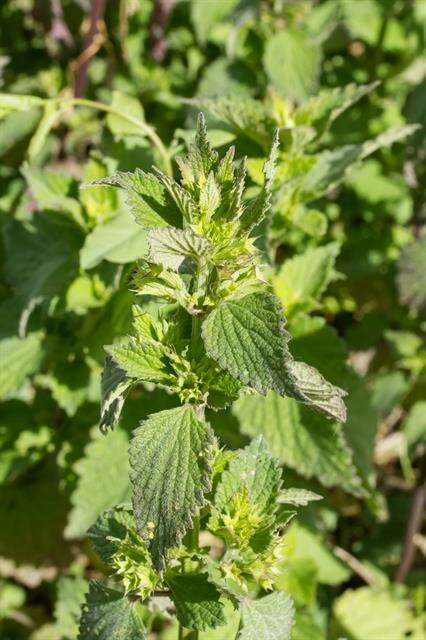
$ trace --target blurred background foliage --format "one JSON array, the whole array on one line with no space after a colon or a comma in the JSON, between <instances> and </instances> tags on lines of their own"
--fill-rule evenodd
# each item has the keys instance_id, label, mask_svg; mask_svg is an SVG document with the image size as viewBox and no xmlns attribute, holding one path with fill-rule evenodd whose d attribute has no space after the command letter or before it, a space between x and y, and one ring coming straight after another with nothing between
<instances>
[{"instance_id":1,"label":"blurred background foliage","mask_svg":"<svg viewBox=\"0 0 426 640\"><path fill-rule=\"evenodd\" d=\"M293 639L418 640L425 638L425 574L421 570L426 544L421 525L424 502L426 413L425 376L426 243L424 202L426 98L425 0L93 0L5 0L0 7L0 92L22 98L0 100L0 209L2 273L0 283L0 637L5 640L71 640L76 638L80 605L86 590L86 577L103 575L84 534L102 510L128 498L127 453L129 434L142 417L177 403L162 391L139 387L128 402L119 428L105 437L98 434L102 347L128 331L132 296L127 287L132 264L146 249L145 237L117 193L108 187L79 190L79 183L119 170L148 169L153 163L167 170L193 133L196 111L202 107L209 121L211 140L217 148L235 142L238 156L247 155L251 189L255 193L274 126L281 126L281 149L273 221L263 235L271 282L286 307L294 354L317 367L328 379L348 390L349 421L343 426L291 408L290 401L238 400L230 410L212 415L212 423L223 444L236 448L261 431L283 463L288 484L311 488L325 499L306 508L288 532L288 558L277 585L290 591L298 607ZM153 638L175 638L167 611L145 609ZM228 640L234 627L230 626L200 635L205 640ZM351 83L369 86L357 92Z\"/></svg>"}]
</instances>

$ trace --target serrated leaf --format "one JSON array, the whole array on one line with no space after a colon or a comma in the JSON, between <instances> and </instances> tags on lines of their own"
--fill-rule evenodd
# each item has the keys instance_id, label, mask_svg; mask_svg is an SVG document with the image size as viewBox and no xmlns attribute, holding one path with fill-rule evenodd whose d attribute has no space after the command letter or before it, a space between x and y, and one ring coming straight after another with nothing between
<instances>
[{"instance_id":1,"label":"serrated leaf","mask_svg":"<svg viewBox=\"0 0 426 640\"><path fill-rule=\"evenodd\" d=\"M239 221L243 229L250 229L252 226L257 225L263 221L271 206L272 189L275 176L276 166L278 154L279 140L279 129L276 129L268 158L263 167L263 172L264 182L260 193L254 201L247 206Z\"/></svg>"},{"instance_id":2,"label":"serrated leaf","mask_svg":"<svg viewBox=\"0 0 426 640\"><path fill-rule=\"evenodd\" d=\"M122 188L126 194L125 200L137 223L147 228L171 225L180 227L181 215L173 199L169 196L165 187L157 177L140 169L137 169L133 172L118 172L108 177L99 179L83 184L82 188L97 185L105 185Z\"/></svg>"},{"instance_id":3,"label":"serrated leaf","mask_svg":"<svg viewBox=\"0 0 426 640\"><path fill-rule=\"evenodd\" d=\"M283 489L280 493L278 497L278 502L284 504L291 504L297 506L306 506L310 502L320 500L322 499L322 496L309 490L297 488L290 488L288 489Z\"/></svg>"},{"instance_id":4,"label":"serrated leaf","mask_svg":"<svg viewBox=\"0 0 426 640\"><path fill-rule=\"evenodd\" d=\"M294 606L292 598L289 595L282 592L274 592L258 600L248 601L242 606L242 627L238 635L238 640L290 640L291 636L291 629L294 623Z\"/></svg>"},{"instance_id":5,"label":"serrated leaf","mask_svg":"<svg viewBox=\"0 0 426 640\"><path fill-rule=\"evenodd\" d=\"M300 198L302 202L308 202L317 199L337 186L343 179L348 168L360 159L362 155L363 145L345 145L336 149L330 150L325 150L316 156L316 161L312 168L304 174L301 179L296 178L300 192ZM284 185L283 189L287 189L286 185Z\"/></svg>"},{"instance_id":6,"label":"serrated leaf","mask_svg":"<svg viewBox=\"0 0 426 640\"><path fill-rule=\"evenodd\" d=\"M207 129L203 113L199 113L197 121L197 127L194 144L190 145L188 156L188 161L196 179L197 179L201 176L206 179L210 172L216 164L218 160L218 153L212 148L207 135Z\"/></svg>"},{"instance_id":7,"label":"serrated leaf","mask_svg":"<svg viewBox=\"0 0 426 640\"><path fill-rule=\"evenodd\" d=\"M117 507L103 512L98 518L95 524L91 526L87 533L87 537L92 543L95 550L103 561L108 564L114 554L117 550L117 540L125 540L129 528L135 528L135 523L133 515L128 507Z\"/></svg>"},{"instance_id":8,"label":"serrated leaf","mask_svg":"<svg viewBox=\"0 0 426 640\"><path fill-rule=\"evenodd\" d=\"M208 581L207 576L203 574L174 575L169 582L171 590L171 597L176 607L176 615L181 625L186 628L204 631L226 624L226 620L223 611L223 605L219 600L220 594L216 587Z\"/></svg>"},{"instance_id":9,"label":"serrated leaf","mask_svg":"<svg viewBox=\"0 0 426 640\"><path fill-rule=\"evenodd\" d=\"M360 484L350 451L344 439L342 428L338 423L333 423L311 412L291 399L281 397L270 391L265 398L256 395L242 397L233 404L233 412L238 418L242 432L252 437L259 434L264 435L273 453L286 465L306 477L316 476L325 486L341 485L348 491L358 493Z\"/></svg>"},{"instance_id":10,"label":"serrated leaf","mask_svg":"<svg viewBox=\"0 0 426 640\"><path fill-rule=\"evenodd\" d=\"M93 231L86 236L83 247L80 251L80 259L81 267L86 270L94 268L104 260L114 263L121 264L132 262L142 257L147 253L146 230L136 223L131 215L127 211L119 214L109 221L102 225L98 225Z\"/></svg>"},{"instance_id":11,"label":"serrated leaf","mask_svg":"<svg viewBox=\"0 0 426 640\"><path fill-rule=\"evenodd\" d=\"M170 176L163 173L158 169L154 168L157 176L162 185L163 185L168 193L169 198L173 201L176 207L185 221L190 222L196 218L197 214L196 205L187 190L186 190L176 181Z\"/></svg>"},{"instance_id":12,"label":"serrated leaf","mask_svg":"<svg viewBox=\"0 0 426 640\"><path fill-rule=\"evenodd\" d=\"M290 373L294 379L294 387L296 392L292 394L296 399L303 402L314 409L340 422L345 422L347 417L347 410L342 398L347 395L346 391L329 383L319 372L318 370L302 362L291 360L287 365Z\"/></svg>"},{"instance_id":13,"label":"serrated leaf","mask_svg":"<svg viewBox=\"0 0 426 640\"><path fill-rule=\"evenodd\" d=\"M281 472L277 460L271 456L265 440L262 436L258 436L234 458L230 462L228 469L223 472L215 493L214 504L218 509L226 509L233 495L243 487L247 489L249 497L259 510L260 513L269 514L274 511L278 493L281 483Z\"/></svg>"},{"instance_id":14,"label":"serrated leaf","mask_svg":"<svg viewBox=\"0 0 426 640\"><path fill-rule=\"evenodd\" d=\"M213 441L212 432L208 424L199 420L189 405L151 415L135 432L130 448L131 481L133 488L133 505L138 531L149 545L155 566L161 570L166 552L171 547L178 545L185 533L192 526L192 516L196 514L204 503L204 494L211 488L210 471L211 449Z\"/></svg>"},{"instance_id":15,"label":"serrated leaf","mask_svg":"<svg viewBox=\"0 0 426 640\"><path fill-rule=\"evenodd\" d=\"M146 640L147 636L146 629L142 620L140 605L137 601L132 601L121 592L108 588L97 581L91 581L88 594L82 612L78 640L92 640L96 638L100 640Z\"/></svg>"},{"instance_id":16,"label":"serrated leaf","mask_svg":"<svg viewBox=\"0 0 426 640\"><path fill-rule=\"evenodd\" d=\"M113 429L118 422L125 399L124 395L131 385L132 381L127 376L125 372L115 363L111 357L106 357L101 380L101 411L100 428L101 432L106 433L109 429Z\"/></svg>"},{"instance_id":17,"label":"serrated leaf","mask_svg":"<svg viewBox=\"0 0 426 640\"><path fill-rule=\"evenodd\" d=\"M128 436L121 428L104 435L99 435L96 428L95 436L85 449L85 456L75 464L74 469L77 474L77 486L71 497L72 508L69 514L68 523L64 533L67 538L77 538L85 535L89 527L93 525L100 513L109 508L128 500L130 495L130 491L128 475Z\"/></svg>"},{"instance_id":18,"label":"serrated leaf","mask_svg":"<svg viewBox=\"0 0 426 640\"><path fill-rule=\"evenodd\" d=\"M190 270L192 261L206 254L210 247L210 243L207 239L197 235L189 228L183 230L172 227L166 227L164 228L155 228L150 230L147 237L149 249L149 260L166 268L176 271L185 271Z\"/></svg>"},{"instance_id":19,"label":"serrated leaf","mask_svg":"<svg viewBox=\"0 0 426 640\"><path fill-rule=\"evenodd\" d=\"M363 85L359 85L352 83L342 87L337 87L333 89L324 89L320 91L318 95L311 98L300 105L296 110L294 114L295 123L302 123L309 122L314 124L316 129L322 134L326 128L344 112L363 97L373 91L379 86L380 82L376 81L369 84Z\"/></svg>"},{"instance_id":20,"label":"serrated leaf","mask_svg":"<svg viewBox=\"0 0 426 640\"><path fill-rule=\"evenodd\" d=\"M40 367L44 353L42 342L43 337L41 333L30 333L25 338L11 337L0 340L0 398L3 398L12 392L17 391L28 376L36 372Z\"/></svg>"},{"instance_id":21,"label":"serrated leaf","mask_svg":"<svg viewBox=\"0 0 426 640\"><path fill-rule=\"evenodd\" d=\"M264 57L265 70L273 85L286 97L300 101L305 99L317 90L322 55L320 47L311 39L309 35L300 30L288 29L280 31L267 40Z\"/></svg>"},{"instance_id":22,"label":"serrated leaf","mask_svg":"<svg viewBox=\"0 0 426 640\"><path fill-rule=\"evenodd\" d=\"M288 315L293 312L302 310L309 311L317 306L319 298L335 275L334 266L339 250L339 246L336 242L324 246L309 249L304 253L285 261L279 269L277 274L273 277L272 282L276 295L280 298Z\"/></svg>"},{"instance_id":23,"label":"serrated leaf","mask_svg":"<svg viewBox=\"0 0 426 640\"><path fill-rule=\"evenodd\" d=\"M200 97L190 100L185 100L190 104L202 108L211 113L214 118L224 123L234 131L237 135L244 135L254 141L266 150L270 147L272 137L270 130L274 125L273 121L269 121L264 106L258 101L244 96L239 97L227 97L212 99Z\"/></svg>"},{"instance_id":24,"label":"serrated leaf","mask_svg":"<svg viewBox=\"0 0 426 640\"><path fill-rule=\"evenodd\" d=\"M342 421L346 420L346 411L342 398L345 392L326 381L317 370L301 362L294 361L287 348L289 337L283 326L285 322L281 305L275 296L265 291L248 295L241 298L222 302L209 315L202 325L202 333L207 354L218 362L220 366L233 376L264 395L269 390L274 390L280 395L293 397L328 416Z\"/></svg>"},{"instance_id":25,"label":"serrated leaf","mask_svg":"<svg viewBox=\"0 0 426 640\"><path fill-rule=\"evenodd\" d=\"M163 359L164 355L164 350L162 345L151 342L140 340L134 337L129 337L126 343L105 347L107 352L119 368L129 377L138 380L148 382L158 383L167 381L170 377Z\"/></svg>"},{"instance_id":26,"label":"serrated leaf","mask_svg":"<svg viewBox=\"0 0 426 640\"><path fill-rule=\"evenodd\" d=\"M418 124L409 124L403 126L391 128L385 131L374 139L364 142L362 152L362 158L366 158L377 150L381 148L390 146L410 136L418 130L422 126Z\"/></svg>"},{"instance_id":27,"label":"serrated leaf","mask_svg":"<svg viewBox=\"0 0 426 640\"><path fill-rule=\"evenodd\" d=\"M290 357L287 347L289 337L284 328L285 322L281 305L276 297L266 291L247 295L241 298L222 302L209 314L202 327L202 333L207 354L216 361L234 377L264 394L270 389L274 389L281 394L289 392L291 382L284 366L284 361Z\"/></svg>"}]
</instances>

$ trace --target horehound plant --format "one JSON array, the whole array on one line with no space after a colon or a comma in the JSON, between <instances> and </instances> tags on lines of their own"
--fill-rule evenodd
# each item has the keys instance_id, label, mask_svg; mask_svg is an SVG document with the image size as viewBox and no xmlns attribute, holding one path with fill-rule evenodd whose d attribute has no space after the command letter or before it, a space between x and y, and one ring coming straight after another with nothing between
<instances>
[{"instance_id":1,"label":"horehound plant","mask_svg":"<svg viewBox=\"0 0 426 640\"><path fill-rule=\"evenodd\" d=\"M286 547L282 534L296 507L319 497L314 492L282 488L281 469L260 437L238 452L222 450L205 415L205 408L216 410L231 404L240 394L273 392L291 397L334 419L345 421L344 392L326 381L316 369L291 357L283 307L262 276L262 255L256 245L260 225L270 208L276 159L279 141L277 132L264 168L264 185L253 200L245 198L245 160L234 162L234 148L230 148L222 159L209 143L203 115L199 116L195 141L185 158L176 158L182 176L179 182L156 169L152 172L117 173L94 183L121 187L137 222L147 229L148 255L136 267L131 285L141 302L133 307L134 334L109 347L102 382L101 430L106 433L117 422L127 393L134 385L150 383L167 389L180 399L180 406L150 415L135 431L130 447L132 505L123 505L104 513L88 533L98 554L109 567L119 588L92 582L80 623L80 639L130 640L147 637L147 611L160 601L167 612L177 615L179 638L198 638L200 632L225 624L224 602L239 613L237 628L228 636L242 639L261 638L261 628L268 628L268 638L289 638L293 617L291 597L275 588L275 580L285 563Z\"/></svg>"}]
</instances>

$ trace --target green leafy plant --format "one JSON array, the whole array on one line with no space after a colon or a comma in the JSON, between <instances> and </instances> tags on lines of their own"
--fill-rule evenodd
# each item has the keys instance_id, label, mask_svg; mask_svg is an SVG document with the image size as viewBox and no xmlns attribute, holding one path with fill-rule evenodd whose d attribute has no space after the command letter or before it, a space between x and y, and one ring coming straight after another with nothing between
<instances>
[{"instance_id":1,"label":"green leafy plant","mask_svg":"<svg viewBox=\"0 0 426 640\"><path fill-rule=\"evenodd\" d=\"M205 640L252 638L291 636L292 640L424 639L423 521L425 436L424 203L425 162L424 1L380 0L148 0L144 3L7 0L0 6L0 254L0 636L13 640L76 640L79 634L172 640L187 635ZM199 109L206 114L211 153L219 157L207 172L194 171L181 156L193 139ZM263 476L250 483L254 458L271 480L270 493L261 490ZM236 145L228 177L217 175L230 144ZM165 516L157 485L183 468L182 480L163 485ZM263 171L279 129L274 174ZM269 197L270 208L258 226L256 217Z\"/></svg>"},{"instance_id":2,"label":"green leafy plant","mask_svg":"<svg viewBox=\"0 0 426 640\"><path fill-rule=\"evenodd\" d=\"M130 473L134 522L121 524L120 541L107 530L120 527L109 513L90 534L103 545L102 534L117 547L101 551L131 594L150 597L158 585L169 590L182 626L202 631L225 623L218 598L227 596L243 607L241 637L249 637L257 616L272 624L274 606L281 604L289 617L292 608L286 604L288 596L267 595L256 604L243 604L248 596L256 598L264 590L272 589L286 550L280 533L292 515L279 506L281 471L260 438L238 455L221 452L205 415L206 407L216 410L230 404L240 393L275 393L293 398L335 419L345 420L344 392L326 381L316 369L291 357L281 302L268 288L262 275L261 255L255 245L255 230L269 214L279 139L276 134L264 171L264 184L255 199L245 199L245 160L235 163L233 147L221 158L209 143L203 115L199 116L196 138L186 157L176 159L182 175L180 183L160 172L117 173L88 184L117 186L125 191L127 201L138 223L147 229L148 254L132 274L131 285L142 303L133 307L133 334L106 348L108 354L102 378L102 431L115 427L127 392L138 383L153 383L177 395L182 405L150 415L134 433L130 446ZM81 639L99 633L108 616L127 638L136 632L135 613L125 595L109 592L94 583L89 593L81 624ZM199 526L220 539L225 547L215 561L199 547ZM155 314L144 309L149 298L161 298ZM289 637L290 619L274 633L277 638ZM206 602L191 602L191 592L196 599L204 589Z\"/></svg>"}]
</instances>

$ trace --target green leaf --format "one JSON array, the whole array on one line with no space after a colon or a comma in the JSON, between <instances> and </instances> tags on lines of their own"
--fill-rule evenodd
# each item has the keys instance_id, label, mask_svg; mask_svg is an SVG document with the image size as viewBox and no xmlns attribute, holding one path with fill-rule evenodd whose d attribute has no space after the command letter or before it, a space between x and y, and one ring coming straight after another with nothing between
<instances>
[{"instance_id":1,"label":"green leaf","mask_svg":"<svg viewBox=\"0 0 426 640\"><path fill-rule=\"evenodd\" d=\"M335 277L334 264L339 251L339 246L336 242L320 247L312 248L284 262L272 280L275 292L283 304L288 316L297 311L310 311L318 306L318 300L328 285Z\"/></svg>"},{"instance_id":2,"label":"green leaf","mask_svg":"<svg viewBox=\"0 0 426 640\"><path fill-rule=\"evenodd\" d=\"M333 385L329 382L314 368L302 362L291 360L287 365L290 373L294 378L295 393L292 394L295 398L329 417L344 423L347 417L347 410L342 398L348 394L345 391Z\"/></svg>"},{"instance_id":3,"label":"green leaf","mask_svg":"<svg viewBox=\"0 0 426 640\"><path fill-rule=\"evenodd\" d=\"M417 401L411 408L402 425L402 429L406 437L409 447L415 447L416 445L426 441L426 401Z\"/></svg>"},{"instance_id":4,"label":"green leaf","mask_svg":"<svg viewBox=\"0 0 426 640\"><path fill-rule=\"evenodd\" d=\"M175 575L168 581L171 589L171 597L176 607L176 614L179 621L182 626L189 629L195 629L203 631L226 624L226 620L223 611L223 605L219 600L220 594L214 585L209 582L206 575L202 574L187 574L183 575Z\"/></svg>"},{"instance_id":5,"label":"green leaf","mask_svg":"<svg viewBox=\"0 0 426 640\"><path fill-rule=\"evenodd\" d=\"M360 159L362 155L363 146L361 145L346 145L336 149L322 151L316 158L316 162L311 169L300 178L294 179L300 189L300 198L302 202L308 202L317 199L337 186L343 179L348 168ZM284 189L288 187L284 185Z\"/></svg>"},{"instance_id":6,"label":"green leaf","mask_svg":"<svg viewBox=\"0 0 426 640\"><path fill-rule=\"evenodd\" d=\"M384 416L391 412L393 408L401 402L410 389L410 383L406 376L400 371L394 371L386 372L376 374L372 381L372 402L374 407L380 416Z\"/></svg>"},{"instance_id":7,"label":"green leaf","mask_svg":"<svg viewBox=\"0 0 426 640\"><path fill-rule=\"evenodd\" d=\"M69 514L68 522L65 532L66 538L76 538L84 536L89 528L104 510L128 500L130 492L128 474L128 436L121 428L102 436L95 430L94 437L85 450L85 456L75 464L74 469L78 477L77 486L71 497L71 501L73 506Z\"/></svg>"},{"instance_id":8,"label":"green leaf","mask_svg":"<svg viewBox=\"0 0 426 640\"><path fill-rule=\"evenodd\" d=\"M385 590L378 590L368 587L362 587L356 590L348 589L334 602L334 615L340 632L352 640L403 640L407 638L412 629L414 620L410 611L408 602Z\"/></svg>"},{"instance_id":9,"label":"green leaf","mask_svg":"<svg viewBox=\"0 0 426 640\"><path fill-rule=\"evenodd\" d=\"M258 600L248 601L242 606L242 618L243 624L237 640L290 640L291 636L291 629L294 623L294 607L293 602L290 596L282 592L274 592Z\"/></svg>"},{"instance_id":10,"label":"green leaf","mask_svg":"<svg viewBox=\"0 0 426 640\"><path fill-rule=\"evenodd\" d=\"M320 135L345 111L362 98L370 93L379 86L380 82L376 81L366 85L359 85L352 83L342 87L336 87L332 89L322 89L319 94L302 103L296 110L294 116L296 124L303 124L310 123L314 124ZM333 7L332 1L329 6Z\"/></svg>"},{"instance_id":11,"label":"green leaf","mask_svg":"<svg viewBox=\"0 0 426 640\"><path fill-rule=\"evenodd\" d=\"M101 413L100 428L101 432L106 433L109 429L113 429L117 423L120 417L125 398L124 396L126 392L132 384L132 380L129 380L126 374L113 360L109 355L106 358L101 380Z\"/></svg>"},{"instance_id":12,"label":"green leaf","mask_svg":"<svg viewBox=\"0 0 426 640\"><path fill-rule=\"evenodd\" d=\"M337 423L333 423L308 411L305 407L301 406L292 399L281 397L270 391L265 398L256 395L242 397L233 404L233 412L238 418L242 432L253 437L259 434L264 435L273 453L286 465L306 477L316 476L325 486L341 485L348 491L358 492L360 482L353 464L350 450L345 442L341 426Z\"/></svg>"},{"instance_id":13,"label":"green leaf","mask_svg":"<svg viewBox=\"0 0 426 640\"><path fill-rule=\"evenodd\" d=\"M202 333L207 354L234 377L263 394L270 390L274 390L279 394L293 397L330 417L343 421L346 419L346 410L342 398L345 392L326 381L317 370L301 362L294 361L287 348L289 337L283 326L285 322L281 305L275 296L266 292L258 292L236 299L221 302L209 315L202 325Z\"/></svg>"},{"instance_id":14,"label":"green leaf","mask_svg":"<svg viewBox=\"0 0 426 640\"><path fill-rule=\"evenodd\" d=\"M226 370L234 377L264 394L271 388L282 394L289 393L291 386L291 380L285 368L285 360L290 358L287 346L289 337L284 328L285 321L281 305L276 297L266 291L247 295L241 298L222 302L209 314L202 327L202 333L207 354L218 362L221 367Z\"/></svg>"},{"instance_id":15,"label":"green leaf","mask_svg":"<svg viewBox=\"0 0 426 640\"><path fill-rule=\"evenodd\" d=\"M65 288L73 279L77 273L78 267L78 252L81 243L82 237L76 226L65 219L42 213L38 213L29 224L14 220L4 226L4 240L6 256L5 265L5 276L19 297L20 296L30 305L63 293Z\"/></svg>"},{"instance_id":16,"label":"green leaf","mask_svg":"<svg viewBox=\"0 0 426 640\"><path fill-rule=\"evenodd\" d=\"M211 449L213 442L213 434L208 424L199 420L190 406L185 406L174 409L167 410L151 415L135 432L130 448L131 481L133 488L133 506L139 533L149 545L155 566L161 570L166 550L179 544L184 534L192 526L192 518L204 504L204 494L209 491L211 486L210 473Z\"/></svg>"},{"instance_id":17,"label":"green leaf","mask_svg":"<svg viewBox=\"0 0 426 640\"><path fill-rule=\"evenodd\" d=\"M313 562L317 570L317 579L321 584L336 585L344 582L348 580L351 574L350 569L337 558L327 547L322 540L320 535L297 523L293 522L285 537L288 546L290 550L290 560L303 560L307 559Z\"/></svg>"},{"instance_id":18,"label":"green leaf","mask_svg":"<svg viewBox=\"0 0 426 640\"><path fill-rule=\"evenodd\" d=\"M127 211L119 214L105 224L97 226L91 233L86 236L84 244L80 252L80 259L81 267L86 270L91 269L96 266L104 260L114 263L123 264L132 262L142 257L147 253L146 230L136 223L131 215Z\"/></svg>"},{"instance_id":19,"label":"green leaf","mask_svg":"<svg viewBox=\"0 0 426 640\"><path fill-rule=\"evenodd\" d=\"M114 91L111 104L112 107L119 112L121 112L125 115L130 116L144 123L144 111L140 102L135 98L124 94L119 91ZM115 113L108 113L106 119L106 124L112 133L119 138L125 136L140 136L144 134L143 130L137 125L130 122L126 119Z\"/></svg>"},{"instance_id":20,"label":"green leaf","mask_svg":"<svg viewBox=\"0 0 426 640\"><path fill-rule=\"evenodd\" d=\"M147 640L147 635L142 619L141 605L137 602L132 601L121 592L106 587L97 581L91 581L88 595L82 612L78 640L92 640L96 638L100 640Z\"/></svg>"},{"instance_id":21,"label":"green leaf","mask_svg":"<svg viewBox=\"0 0 426 640\"><path fill-rule=\"evenodd\" d=\"M81 204L74 198L69 196L73 180L69 175L62 174L32 166L25 165L22 170L32 194L38 206L42 210L60 211L69 214L77 223L81 223L82 219L81 212Z\"/></svg>"},{"instance_id":22,"label":"green leaf","mask_svg":"<svg viewBox=\"0 0 426 640\"><path fill-rule=\"evenodd\" d=\"M127 376L136 380L157 383L168 381L170 377L163 359L164 353L164 348L158 343L145 341L130 337L126 343L104 347L118 367L124 371Z\"/></svg>"},{"instance_id":23,"label":"green leaf","mask_svg":"<svg viewBox=\"0 0 426 640\"><path fill-rule=\"evenodd\" d=\"M285 569L278 577L275 583L275 588L281 589L287 592L294 598L296 603L309 605L315 602L317 582L317 568L314 562L309 558L290 558L286 558Z\"/></svg>"},{"instance_id":24,"label":"green leaf","mask_svg":"<svg viewBox=\"0 0 426 640\"><path fill-rule=\"evenodd\" d=\"M5 118L0 104L0 156L4 155L16 147L29 136L40 120L40 109L34 108L27 112L21 111L5 111ZM3 97L0 93L0 100Z\"/></svg>"},{"instance_id":25,"label":"green leaf","mask_svg":"<svg viewBox=\"0 0 426 640\"><path fill-rule=\"evenodd\" d=\"M423 232L419 239L405 247L402 252L398 265L398 272L397 281L400 301L408 306L412 309L420 312L426 310L426 288L424 275L426 272L426 231Z\"/></svg>"},{"instance_id":26,"label":"green leaf","mask_svg":"<svg viewBox=\"0 0 426 640\"><path fill-rule=\"evenodd\" d=\"M191 270L191 262L205 255L211 246L207 239L196 235L189 227L183 230L172 227L166 227L164 228L155 228L150 230L147 237L149 249L149 260L166 268L176 271L186 271Z\"/></svg>"},{"instance_id":27,"label":"green leaf","mask_svg":"<svg viewBox=\"0 0 426 640\"><path fill-rule=\"evenodd\" d=\"M0 340L0 362L2 363L0 369L0 399L19 389L27 377L39 370L43 358L44 352L42 342L43 337L41 333L30 333L24 338L13 337Z\"/></svg>"},{"instance_id":28,"label":"green leaf","mask_svg":"<svg viewBox=\"0 0 426 640\"><path fill-rule=\"evenodd\" d=\"M254 141L266 150L270 147L272 136L270 130L274 125L273 121L267 122L270 127L266 126L267 115L265 108L259 101L243 96L237 98L232 96L213 99L202 97L185 101L190 104L206 110L216 119L224 123L239 136L243 135Z\"/></svg>"},{"instance_id":29,"label":"green leaf","mask_svg":"<svg viewBox=\"0 0 426 640\"><path fill-rule=\"evenodd\" d=\"M254 226L262 222L271 206L272 189L275 176L278 153L279 141L279 129L276 129L268 158L263 167L263 172L264 182L261 191L255 200L247 206L241 217L240 222L242 229L250 229Z\"/></svg>"},{"instance_id":30,"label":"green leaf","mask_svg":"<svg viewBox=\"0 0 426 640\"><path fill-rule=\"evenodd\" d=\"M52 368L50 372L45 374L39 374L36 378L37 385L50 390L54 399L61 408L65 411L68 416L74 416L79 408L88 398L90 374L89 370L86 364L79 359L74 362L60 362Z\"/></svg>"},{"instance_id":31,"label":"green leaf","mask_svg":"<svg viewBox=\"0 0 426 640\"><path fill-rule=\"evenodd\" d=\"M93 526L87 531L87 536L93 545L95 550L103 561L108 564L118 548L117 540L125 540L129 528L135 528L135 521L132 512L125 506L121 506L107 510L100 515Z\"/></svg>"},{"instance_id":32,"label":"green leaf","mask_svg":"<svg viewBox=\"0 0 426 640\"><path fill-rule=\"evenodd\" d=\"M195 202L189 193L180 183L176 181L170 176L163 173L158 169L154 167L157 176L161 183L165 188L168 194L168 197L173 201L175 206L184 220L190 222L197 218L197 210Z\"/></svg>"},{"instance_id":33,"label":"green leaf","mask_svg":"<svg viewBox=\"0 0 426 640\"><path fill-rule=\"evenodd\" d=\"M277 460L272 457L263 436L255 437L249 445L239 452L237 456L231 460L228 469L223 472L215 493L214 504L219 509L225 509L234 495L243 487L247 489L249 497L262 514L271 514L275 510L278 494L281 484L281 472Z\"/></svg>"},{"instance_id":34,"label":"green leaf","mask_svg":"<svg viewBox=\"0 0 426 640\"><path fill-rule=\"evenodd\" d=\"M310 502L320 500L322 499L322 496L311 491L305 489L293 488L283 489L280 493L278 497L278 502L284 504L291 504L297 506L306 506Z\"/></svg>"},{"instance_id":35,"label":"green leaf","mask_svg":"<svg viewBox=\"0 0 426 640\"><path fill-rule=\"evenodd\" d=\"M7 582L2 579L0 582L0 618L3 622L6 618L13 617L13 613L24 605L26 597L25 590L21 587L11 582Z\"/></svg>"},{"instance_id":36,"label":"green leaf","mask_svg":"<svg viewBox=\"0 0 426 640\"><path fill-rule=\"evenodd\" d=\"M125 192L125 201L137 223L147 228L171 225L179 227L181 220L181 214L173 199L169 195L165 187L155 175L136 168L135 172L118 172L108 177L99 179L83 184L82 188L98 185L105 185L122 188Z\"/></svg>"},{"instance_id":37,"label":"green leaf","mask_svg":"<svg viewBox=\"0 0 426 640\"><path fill-rule=\"evenodd\" d=\"M309 35L300 30L287 29L280 31L267 40L264 57L264 64L267 75L274 86L286 97L301 101L305 99L317 90L321 60L321 48L311 39Z\"/></svg>"},{"instance_id":38,"label":"green leaf","mask_svg":"<svg viewBox=\"0 0 426 640\"><path fill-rule=\"evenodd\" d=\"M58 632L63 640L73 640L77 637L81 608L84 602L88 587L87 581L83 578L67 576L61 576L58 581L57 586L57 597L54 610L55 628Z\"/></svg>"},{"instance_id":39,"label":"green leaf","mask_svg":"<svg viewBox=\"0 0 426 640\"><path fill-rule=\"evenodd\" d=\"M68 545L64 539L63 532L69 507L67 494L64 488L63 478L51 455L40 464L34 466L29 473L19 478L19 482L7 484L0 487L0 520L2 524L0 531L0 556L10 566L16 565L20 567L26 565L32 580L37 580L37 572L33 569L53 566L62 567L67 566L71 559Z\"/></svg>"},{"instance_id":40,"label":"green leaf","mask_svg":"<svg viewBox=\"0 0 426 640\"><path fill-rule=\"evenodd\" d=\"M191 20L194 26L195 32L199 41L203 44L208 40L213 28L222 20L227 17L237 4L238 0L221 0L221 3L214 0L193 0L191 3Z\"/></svg>"}]
</instances>

